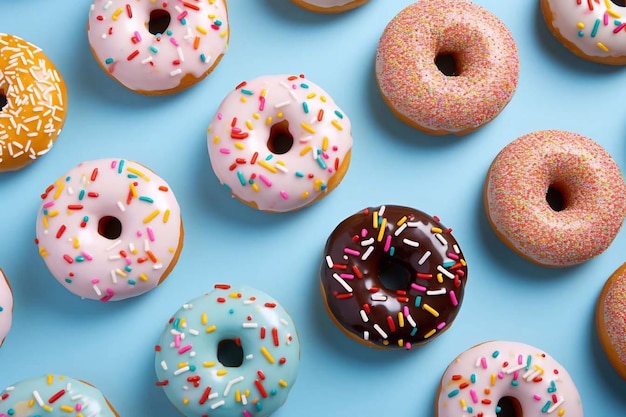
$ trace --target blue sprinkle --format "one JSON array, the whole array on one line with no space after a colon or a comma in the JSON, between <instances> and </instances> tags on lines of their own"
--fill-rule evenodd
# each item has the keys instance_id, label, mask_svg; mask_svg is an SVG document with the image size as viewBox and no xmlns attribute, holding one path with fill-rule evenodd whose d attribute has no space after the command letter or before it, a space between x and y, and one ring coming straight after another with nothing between
<instances>
[{"instance_id":1,"label":"blue sprinkle","mask_svg":"<svg viewBox=\"0 0 626 417\"><path fill-rule=\"evenodd\" d=\"M417 330L417 327L416 327L412 329L410 333L410 336L414 336L417 332L418 328Z\"/></svg>"},{"instance_id":2,"label":"blue sprinkle","mask_svg":"<svg viewBox=\"0 0 626 417\"><path fill-rule=\"evenodd\" d=\"M195 372L196 368L196 366L194 365L190 365L189 367L191 372Z\"/></svg>"},{"instance_id":3,"label":"blue sprinkle","mask_svg":"<svg viewBox=\"0 0 626 417\"><path fill-rule=\"evenodd\" d=\"M1 305L0 307L0 312L4 311L3 310L3 308Z\"/></svg>"},{"instance_id":4,"label":"blue sprinkle","mask_svg":"<svg viewBox=\"0 0 626 417\"><path fill-rule=\"evenodd\" d=\"M132 267L129 265L128 265L124 268L127 272L131 272L132 271Z\"/></svg>"},{"instance_id":5,"label":"blue sprinkle","mask_svg":"<svg viewBox=\"0 0 626 417\"><path fill-rule=\"evenodd\" d=\"M253 92L250 90L246 89L242 89L240 90L242 94L251 95L253 95Z\"/></svg>"},{"instance_id":6,"label":"blue sprinkle","mask_svg":"<svg viewBox=\"0 0 626 417\"><path fill-rule=\"evenodd\" d=\"M73 283L72 282L72 279L68 278L65 278L65 282L69 284Z\"/></svg>"},{"instance_id":7,"label":"blue sprinkle","mask_svg":"<svg viewBox=\"0 0 626 417\"><path fill-rule=\"evenodd\" d=\"M277 394L277 390L276 389L272 389L270 393L272 394L270 395L274 395L273 396Z\"/></svg>"},{"instance_id":8,"label":"blue sprinkle","mask_svg":"<svg viewBox=\"0 0 626 417\"><path fill-rule=\"evenodd\" d=\"M395 252L395 247L391 246L389 252L390 256L393 256Z\"/></svg>"},{"instance_id":9,"label":"blue sprinkle","mask_svg":"<svg viewBox=\"0 0 626 417\"><path fill-rule=\"evenodd\" d=\"M182 25L186 25L187 21L186 18L182 18L180 21Z\"/></svg>"},{"instance_id":10,"label":"blue sprinkle","mask_svg":"<svg viewBox=\"0 0 626 417\"><path fill-rule=\"evenodd\" d=\"M583 31L579 31L578 34L579 37L584 37L584 33Z\"/></svg>"},{"instance_id":11,"label":"blue sprinkle","mask_svg":"<svg viewBox=\"0 0 626 417\"><path fill-rule=\"evenodd\" d=\"M548 401L544 406L541 411L543 412L541 413L547 413L547 411L550 407L552 403L550 402L552 401Z\"/></svg>"},{"instance_id":12,"label":"blue sprinkle","mask_svg":"<svg viewBox=\"0 0 626 417\"><path fill-rule=\"evenodd\" d=\"M237 175L242 186L244 186L246 185L246 181L244 176L242 172L241 171L237 171Z\"/></svg>"},{"instance_id":13,"label":"blue sprinkle","mask_svg":"<svg viewBox=\"0 0 626 417\"><path fill-rule=\"evenodd\" d=\"M206 62L206 56L203 52L200 56L200 58L202 62Z\"/></svg>"},{"instance_id":14,"label":"blue sprinkle","mask_svg":"<svg viewBox=\"0 0 626 417\"><path fill-rule=\"evenodd\" d=\"M154 200L152 198L145 196L141 196L140 195L139 200L144 201L150 203L154 203Z\"/></svg>"},{"instance_id":15,"label":"blue sprinkle","mask_svg":"<svg viewBox=\"0 0 626 417\"><path fill-rule=\"evenodd\" d=\"M512 380L511 383L512 386L518 386L519 384L520 383L516 380Z\"/></svg>"},{"instance_id":16,"label":"blue sprinkle","mask_svg":"<svg viewBox=\"0 0 626 417\"><path fill-rule=\"evenodd\" d=\"M475 374L471 374L471 375L470 379L472 383L476 383L476 376Z\"/></svg>"},{"instance_id":17,"label":"blue sprinkle","mask_svg":"<svg viewBox=\"0 0 626 417\"><path fill-rule=\"evenodd\" d=\"M110 64L114 62L114 59L112 58L107 58L105 61L106 64Z\"/></svg>"},{"instance_id":18,"label":"blue sprinkle","mask_svg":"<svg viewBox=\"0 0 626 417\"><path fill-rule=\"evenodd\" d=\"M456 263L453 261L447 261L442 264L442 265L444 268L448 268L454 265Z\"/></svg>"},{"instance_id":19,"label":"blue sprinkle","mask_svg":"<svg viewBox=\"0 0 626 417\"><path fill-rule=\"evenodd\" d=\"M83 262L85 260L84 256L80 255L75 258L76 262Z\"/></svg>"},{"instance_id":20,"label":"blue sprinkle","mask_svg":"<svg viewBox=\"0 0 626 417\"><path fill-rule=\"evenodd\" d=\"M271 160L273 158L273 154L270 153L265 159L267 161Z\"/></svg>"},{"instance_id":21,"label":"blue sprinkle","mask_svg":"<svg viewBox=\"0 0 626 417\"><path fill-rule=\"evenodd\" d=\"M154 46L150 46L149 48L151 52L156 53L154 54L158 53L158 49Z\"/></svg>"},{"instance_id":22,"label":"blue sprinkle","mask_svg":"<svg viewBox=\"0 0 626 417\"><path fill-rule=\"evenodd\" d=\"M79 200L83 200L85 194L85 190L84 189L80 189L82 190L79 193Z\"/></svg>"},{"instance_id":23,"label":"blue sprinkle","mask_svg":"<svg viewBox=\"0 0 626 417\"><path fill-rule=\"evenodd\" d=\"M300 178L304 177L304 174L302 172L298 171L295 174L296 176Z\"/></svg>"},{"instance_id":24,"label":"blue sprinkle","mask_svg":"<svg viewBox=\"0 0 626 417\"><path fill-rule=\"evenodd\" d=\"M307 84L303 83L302 83L299 85L303 88L308 89L309 87Z\"/></svg>"},{"instance_id":25,"label":"blue sprinkle","mask_svg":"<svg viewBox=\"0 0 626 417\"><path fill-rule=\"evenodd\" d=\"M497 358L499 355L499 350L498 352L497 350L493 352L492 355L493 358Z\"/></svg>"},{"instance_id":26,"label":"blue sprinkle","mask_svg":"<svg viewBox=\"0 0 626 417\"><path fill-rule=\"evenodd\" d=\"M123 168L125 162L124 160L120 160L118 168L118 173L122 174Z\"/></svg>"},{"instance_id":27,"label":"blue sprinkle","mask_svg":"<svg viewBox=\"0 0 626 417\"><path fill-rule=\"evenodd\" d=\"M262 411L262 405L261 401L259 401L256 403L256 407L258 411Z\"/></svg>"},{"instance_id":28,"label":"blue sprinkle","mask_svg":"<svg viewBox=\"0 0 626 417\"><path fill-rule=\"evenodd\" d=\"M234 309L232 308L230 309L229 310L229 314L234 314Z\"/></svg>"},{"instance_id":29,"label":"blue sprinkle","mask_svg":"<svg viewBox=\"0 0 626 417\"><path fill-rule=\"evenodd\" d=\"M316 159L318 163L322 169L326 169L327 167L327 165L325 163L322 159L322 158L318 156Z\"/></svg>"},{"instance_id":30,"label":"blue sprinkle","mask_svg":"<svg viewBox=\"0 0 626 417\"><path fill-rule=\"evenodd\" d=\"M417 296L415 300L415 306L418 307L421 305L421 301L422 297L421 296Z\"/></svg>"},{"instance_id":31,"label":"blue sprinkle","mask_svg":"<svg viewBox=\"0 0 626 417\"><path fill-rule=\"evenodd\" d=\"M128 282L129 284L134 286L136 283L136 281L132 279L129 279Z\"/></svg>"},{"instance_id":32,"label":"blue sprinkle","mask_svg":"<svg viewBox=\"0 0 626 417\"><path fill-rule=\"evenodd\" d=\"M496 406L496 410L495 408L496 414L497 414L501 412L501 408L500 406Z\"/></svg>"},{"instance_id":33,"label":"blue sprinkle","mask_svg":"<svg viewBox=\"0 0 626 417\"><path fill-rule=\"evenodd\" d=\"M171 30L167 30L166 33L168 36L172 36L173 32Z\"/></svg>"},{"instance_id":34,"label":"blue sprinkle","mask_svg":"<svg viewBox=\"0 0 626 417\"><path fill-rule=\"evenodd\" d=\"M336 109L334 113L341 119L345 118L344 117L342 113L339 111L337 110Z\"/></svg>"},{"instance_id":35,"label":"blue sprinkle","mask_svg":"<svg viewBox=\"0 0 626 417\"><path fill-rule=\"evenodd\" d=\"M447 394L448 398L451 398L459 394L460 390L459 389L455 389L453 390Z\"/></svg>"},{"instance_id":36,"label":"blue sprinkle","mask_svg":"<svg viewBox=\"0 0 626 417\"><path fill-rule=\"evenodd\" d=\"M128 174L127 177L131 179L135 179L139 177L135 174Z\"/></svg>"},{"instance_id":37,"label":"blue sprinkle","mask_svg":"<svg viewBox=\"0 0 626 417\"><path fill-rule=\"evenodd\" d=\"M302 106L305 113L309 113L309 110L308 105L305 101L304 103L303 101Z\"/></svg>"}]
</instances>

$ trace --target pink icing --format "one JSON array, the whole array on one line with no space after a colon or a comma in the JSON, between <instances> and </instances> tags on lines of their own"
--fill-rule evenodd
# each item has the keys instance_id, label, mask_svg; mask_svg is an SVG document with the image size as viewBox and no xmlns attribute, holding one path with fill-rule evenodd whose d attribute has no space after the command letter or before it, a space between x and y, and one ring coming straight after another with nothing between
<instances>
[{"instance_id":1,"label":"pink icing","mask_svg":"<svg viewBox=\"0 0 626 417\"><path fill-rule=\"evenodd\" d=\"M132 2L125 0L94 0L90 10L88 36L90 44L98 61L112 76L129 89L144 92L167 92L178 87L185 75L190 74L195 78L199 79L208 74L226 51L229 39L229 28L226 4L224 0L171 0L167 1L139 0ZM150 14L156 10L160 10L162 14L168 13L171 20L165 32L158 36L149 31Z\"/></svg>"},{"instance_id":2,"label":"pink icing","mask_svg":"<svg viewBox=\"0 0 626 417\"><path fill-rule=\"evenodd\" d=\"M612 349L615 355L621 363L623 369L626 369L626 268L621 268L621 273L615 277L609 284L604 300L601 301L603 305L602 316L606 329L606 333Z\"/></svg>"},{"instance_id":3,"label":"pink icing","mask_svg":"<svg viewBox=\"0 0 626 417\"><path fill-rule=\"evenodd\" d=\"M12 321L13 299L12 293L5 276L2 270L0 270L0 345L1 345L8 333L11 327Z\"/></svg>"},{"instance_id":4,"label":"pink icing","mask_svg":"<svg viewBox=\"0 0 626 417\"><path fill-rule=\"evenodd\" d=\"M52 274L63 286L80 297L104 301L124 299L142 294L156 287L174 264L182 244L182 226L179 206L173 193L167 183L146 167L133 161L114 159L102 159L82 163L62 176L44 192L36 226L39 252ZM121 224L121 230L115 230L114 218Z\"/></svg>"}]
</instances>

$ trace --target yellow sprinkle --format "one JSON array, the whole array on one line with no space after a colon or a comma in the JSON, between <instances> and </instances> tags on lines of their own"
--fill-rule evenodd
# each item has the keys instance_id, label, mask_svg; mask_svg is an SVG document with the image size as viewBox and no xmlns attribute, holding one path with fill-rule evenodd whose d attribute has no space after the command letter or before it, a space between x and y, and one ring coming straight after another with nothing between
<instances>
[{"instance_id":1,"label":"yellow sprinkle","mask_svg":"<svg viewBox=\"0 0 626 417\"><path fill-rule=\"evenodd\" d=\"M264 347L261 347L261 352L271 365L275 363L275 361L274 359L268 350Z\"/></svg>"},{"instance_id":2,"label":"yellow sprinkle","mask_svg":"<svg viewBox=\"0 0 626 417\"><path fill-rule=\"evenodd\" d=\"M495 386L496 380L496 374L493 374L492 372L491 376L490 381L491 386Z\"/></svg>"},{"instance_id":3,"label":"yellow sprinkle","mask_svg":"<svg viewBox=\"0 0 626 417\"><path fill-rule=\"evenodd\" d=\"M80 243L78 238L74 237L73 240L73 247L76 249L80 248Z\"/></svg>"},{"instance_id":4,"label":"yellow sprinkle","mask_svg":"<svg viewBox=\"0 0 626 417\"><path fill-rule=\"evenodd\" d=\"M243 143L239 142L235 142L234 144L236 148L240 149L241 150L245 149L245 145Z\"/></svg>"},{"instance_id":5,"label":"yellow sprinkle","mask_svg":"<svg viewBox=\"0 0 626 417\"><path fill-rule=\"evenodd\" d=\"M261 97L266 97L267 91L265 88L261 90Z\"/></svg>"},{"instance_id":6,"label":"yellow sprinkle","mask_svg":"<svg viewBox=\"0 0 626 417\"><path fill-rule=\"evenodd\" d=\"M54 210L48 213L48 217L54 217L58 215L59 213L59 211L58 210Z\"/></svg>"},{"instance_id":7,"label":"yellow sprinkle","mask_svg":"<svg viewBox=\"0 0 626 417\"><path fill-rule=\"evenodd\" d=\"M177 364L177 366L180 370L180 368L185 368L183 367L189 366L189 362L181 362Z\"/></svg>"},{"instance_id":8,"label":"yellow sprinkle","mask_svg":"<svg viewBox=\"0 0 626 417\"><path fill-rule=\"evenodd\" d=\"M467 405L465 400L463 399L461 399L460 402L460 404L463 408L467 406L465 405Z\"/></svg>"},{"instance_id":9,"label":"yellow sprinkle","mask_svg":"<svg viewBox=\"0 0 626 417\"><path fill-rule=\"evenodd\" d=\"M402 347L404 344L403 339L398 339L398 343L397 341L399 347Z\"/></svg>"},{"instance_id":10,"label":"yellow sprinkle","mask_svg":"<svg viewBox=\"0 0 626 417\"><path fill-rule=\"evenodd\" d=\"M439 312L433 308L429 305L425 303L423 303L422 308L432 314L435 317L439 317Z\"/></svg>"},{"instance_id":11,"label":"yellow sprinkle","mask_svg":"<svg viewBox=\"0 0 626 417\"><path fill-rule=\"evenodd\" d=\"M314 92L311 93L306 96L307 99L311 99L315 97L316 97L316 93Z\"/></svg>"},{"instance_id":12,"label":"yellow sprinkle","mask_svg":"<svg viewBox=\"0 0 626 417\"><path fill-rule=\"evenodd\" d=\"M225 37L228 35L228 31L223 31L220 33L220 37L224 38Z\"/></svg>"},{"instance_id":13,"label":"yellow sprinkle","mask_svg":"<svg viewBox=\"0 0 626 417\"><path fill-rule=\"evenodd\" d=\"M444 231L440 228L436 227L432 227L431 230L432 233L441 233Z\"/></svg>"},{"instance_id":14,"label":"yellow sprinkle","mask_svg":"<svg viewBox=\"0 0 626 417\"><path fill-rule=\"evenodd\" d=\"M284 114L283 114L282 110L281 112L278 112L277 115L278 118L282 118Z\"/></svg>"},{"instance_id":15,"label":"yellow sprinkle","mask_svg":"<svg viewBox=\"0 0 626 417\"><path fill-rule=\"evenodd\" d=\"M78 417L84 417L84 414L83 413L79 413L75 416Z\"/></svg>"},{"instance_id":16,"label":"yellow sprinkle","mask_svg":"<svg viewBox=\"0 0 626 417\"><path fill-rule=\"evenodd\" d=\"M252 183L252 188L255 192L259 192L260 190L259 186L255 183Z\"/></svg>"},{"instance_id":17,"label":"yellow sprinkle","mask_svg":"<svg viewBox=\"0 0 626 417\"><path fill-rule=\"evenodd\" d=\"M619 13L612 10L607 10L608 14L612 17L617 19L621 19L622 16Z\"/></svg>"},{"instance_id":18,"label":"yellow sprinkle","mask_svg":"<svg viewBox=\"0 0 626 417\"><path fill-rule=\"evenodd\" d=\"M183 398L182 402L185 406L186 405L189 403L189 400L186 396L185 398Z\"/></svg>"},{"instance_id":19,"label":"yellow sprinkle","mask_svg":"<svg viewBox=\"0 0 626 417\"><path fill-rule=\"evenodd\" d=\"M282 387L287 387L288 385L288 384L285 380L281 379L279 381L279 385Z\"/></svg>"},{"instance_id":20,"label":"yellow sprinkle","mask_svg":"<svg viewBox=\"0 0 626 417\"><path fill-rule=\"evenodd\" d=\"M28 408L32 408L35 404L35 402L34 398L31 398L28 402L27 404Z\"/></svg>"},{"instance_id":21,"label":"yellow sprinkle","mask_svg":"<svg viewBox=\"0 0 626 417\"><path fill-rule=\"evenodd\" d=\"M44 215L42 218L42 222L45 229L48 229L49 225L48 218L48 216Z\"/></svg>"},{"instance_id":22,"label":"yellow sprinkle","mask_svg":"<svg viewBox=\"0 0 626 417\"><path fill-rule=\"evenodd\" d=\"M123 11L123 9L121 8L119 8L113 13L112 18L115 22L119 16Z\"/></svg>"},{"instance_id":23,"label":"yellow sprinkle","mask_svg":"<svg viewBox=\"0 0 626 417\"><path fill-rule=\"evenodd\" d=\"M384 234L386 230L387 219L383 217L380 229L377 237L377 241L380 242L381 242L384 236Z\"/></svg>"},{"instance_id":24,"label":"yellow sprinkle","mask_svg":"<svg viewBox=\"0 0 626 417\"><path fill-rule=\"evenodd\" d=\"M253 130L253 126L251 121L249 120L247 120L246 123L246 125L249 130Z\"/></svg>"},{"instance_id":25,"label":"yellow sprinkle","mask_svg":"<svg viewBox=\"0 0 626 417\"><path fill-rule=\"evenodd\" d=\"M257 120L261 117L260 116L259 114L255 112L254 114L253 112L253 118Z\"/></svg>"},{"instance_id":26,"label":"yellow sprinkle","mask_svg":"<svg viewBox=\"0 0 626 417\"><path fill-rule=\"evenodd\" d=\"M148 177L142 172L132 167L127 167L127 171L138 176L146 181L150 181L150 178Z\"/></svg>"},{"instance_id":27,"label":"yellow sprinkle","mask_svg":"<svg viewBox=\"0 0 626 417\"><path fill-rule=\"evenodd\" d=\"M60 195L64 188L64 183L58 183L58 186L53 196L53 199L56 200Z\"/></svg>"},{"instance_id":28,"label":"yellow sprinkle","mask_svg":"<svg viewBox=\"0 0 626 417\"><path fill-rule=\"evenodd\" d=\"M185 328L187 327L186 319L184 316L182 319L181 317L180 324L179 322L180 327Z\"/></svg>"},{"instance_id":29,"label":"yellow sprinkle","mask_svg":"<svg viewBox=\"0 0 626 417\"><path fill-rule=\"evenodd\" d=\"M266 119L266 125L268 125L268 126L272 124L272 117L270 116L269 115Z\"/></svg>"},{"instance_id":30,"label":"yellow sprinkle","mask_svg":"<svg viewBox=\"0 0 626 417\"><path fill-rule=\"evenodd\" d=\"M385 339L384 341L383 339L383 345L388 345L389 344L389 340Z\"/></svg>"},{"instance_id":31,"label":"yellow sprinkle","mask_svg":"<svg viewBox=\"0 0 626 417\"><path fill-rule=\"evenodd\" d=\"M207 33L206 29L201 26L197 25L199 26L196 26L196 30L201 33L201 34L206 35Z\"/></svg>"},{"instance_id":32,"label":"yellow sprinkle","mask_svg":"<svg viewBox=\"0 0 626 417\"><path fill-rule=\"evenodd\" d=\"M206 313L204 311L201 315L201 323L204 327L206 325L208 321L208 317Z\"/></svg>"},{"instance_id":33,"label":"yellow sprinkle","mask_svg":"<svg viewBox=\"0 0 626 417\"><path fill-rule=\"evenodd\" d=\"M304 199L308 198L309 194L309 193L310 192L306 191L301 194L301 198Z\"/></svg>"},{"instance_id":34,"label":"yellow sprinkle","mask_svg":"<svg viewBox=\"0 0 626 417\"><path fill-rule=\"evenodd\" d=\"M60 410L64 412L68 412L70 413L74 411L73 407L66 405L61 405L60 408Z\"/></svg>"},{"instance_id":35,"label":"yellow sprinkle","mask_svg":"<svg viewBox=\"0 0 626 417\"><path fill-rule=\"evenodd\" d=\"M163 219L163 223L167 223L169 219L170 213L170 209L166 209L164 213Z\"/></svg>"},{"instance_id":36,"label":"yellow sprinkle","mask_svg":"<svg viewBox=\"0 0 626 417\"><path fill-rule=\"evenodd\" d=\"M309 133L313 133L312 134L316 132L315 129L306 123L304 122L301 123L302 128L309 132Z\"/></svg>"},{"instance_id":37,"label":"yellow sprinkle","mask_svg":"<svg viewBox=\"0 0 626 417\"><path fill-rule=\"evenodd\" d=\"M397 226L400 226L406 222L407 218L408 217L404 216L397 222Z\"/></svg>"},{"instance_id":38,"label":"yellow sprinkle","mask_svg":"<svg viewBox=\"0 0 626 417\"><path fill-rule=\"evenodd\" d=\"M585 25L583 22L579 22L578 21L577 26L579 29L584 29Z\"/></svg>"},{"instance_id":39,"label":"yellow sprinkle","mask_svg":"<svg viewBox=\"0 0 626 417\"><path fill-rule=\"evenodd\" d=\"M128 277L127 276L127 274L121 270L119 269L115 269L115 273L124 278Z\"/></svg>"},{"instance_id":40,"label":"yellow sprinkle","mask_svg":"<svg viewBox=\"0 0 626 417\"><path fill-rule=\"evenodd\" d=\"M324 183L325 182L321 179L319 178L314 181L314 186L316 191L321 191L321 188Z\"/></svg>"},{"instance_id":41,"label":"yellow sprinkle","mask_svg":"<svg viewBox=\"0 0 626 417\"><path fill-rule=\"evenodd\" d=\"M236 402L241 402L241 394L240 390L236 390L235 393L235 398Z\"/></svg>"},{"instance_id":42,"label":"yellow sprinkle","mask_svg":"<svg viewBox=\"0 0 626 417\"><path fill-rule=\"evenodd\" d=\"M203 362L203 367L207 368L215 366L215 362Z\"/></svg>"},{"instance_id":43,"label":"yellow sprinkle","mask_svg":"<svg viewBox=\"0 0 626 417\"><path fill-rule=\"evenodd\" d=\"M397 314L398 318L399 327L404 327L404 316L402 312L398 312Z\"/></svg>"},{"instance_id":44,"label":"yellow sprinkle","mask_svg":"<svg viewBox=\"0 0 626 417\"><path fill-rule=\"evenodd\" d=\"M333 120L332 119L331 124L340 131L344 130L343 129L343 128L339 123L337 120Z\"/></svg>"},{"instance_id":45,"label":"yellow sprinkle","mask_svg":"<svg viewBox=\"0 0 626 417\"><path fill-rule=\"evenodd\" d=\"M560 408L557 413L559 417L561 417L565 414L565 410L562 408Z\"/></svg>"},{"instance_id":46,"label":"yellow sprinkle","mask_svg":"<svg viewBox=\"0 0 626 417\"><path fill-rule=\"evenodd\" d=\"M209 333L210 333L216 330L216 325L212 325L207 328L206 327L206 332Z\"/></svg>"},{"instance_id":47,"label":"yellow sprinkle","mask_svg":"<svg viewBox=\"0 0 626 417\"><path fill-rule=\"evenodd\" d=\"M47 250L46 252L45 248L42 247L39 249L39 253L41 257L46 257L47 255Z\"/></svg>"},{"instance_id":48,"label":"yellow sprinkle","mask_svg":"<svg viewBox=\"0 0 626 417\"><path fill-rule=\"evenodd\" d=\"M327 98L326 97L322 95L321 97L320 95L320 100L325 103L327 100Z\"/></svg>"},{"instance_id":49,"label":"yellow sprinkle","mask_svg":"<svg viewBox=\"0 0 626 417\"><path fill-rule=\"evenodd\" d=\"M49 405L45 404L44 404L42 408L47 412L51 412L53 409Z\"/></svg>"},{"instance_id":50,"label":"yellow sprinkle","mask_svg":"<svg viewBox=\"0 0 626 417\"><path fill-rule=\"evenodd\" d=\"M443 283L443 278L442 273L438 273L437 276L437 280L439 283Z\"/></svg>"},{"instance_id":51,"label":"yellow sprinkle","mask_svg":"<svg viewBox=\"0 0 626 417\"><path fill-rule=\"evenodd\" d=\"M139 275L140 280L144 281L144 282L148 281L148 277L143 273Z\"/></svg>"},{"instance_id":52,"label":"yellow sprinkle","mask_svg":"<svg viewBox=\"0 0 626 417\"><path fill-rule=\"evenodd\" d=\"M229 297L232 298L240 298L240 294L236 292L233 292L229 294Z\"/></svg>"},{"instance_id":53,"label":"yellow sprinkle","mask_svg":"<svg viewBox=\"0 0 626 417\"><path fill-rule=\"evenodd\" d=\"M302 156L303 156L313 148L309 145L307 145L300 151L299 155Z\"/></svg>"},{"instance_id":54,"label":"yellow sprinkle","mask_svg":"<svg viewBox=\"0 0 626 417\"><path fill-rule=\"evenodd\" d=\"M276 165L281 165L282 167L286 167L286 163L285 162L281 160L277 160L276 163Z\"/></svg>"},{"instance_id":55,"label":"yellow sprinkle","mask_svg":"<svg viewBox=\"0 0 626 417\"><path fill-rule=\"evenodd\" d=\"M609 0L604 0L605 6L607 9L611 9L611 1Z\"/></svg>"},{"instance_id":56,"label":"yellow sprinkle","mask_svg":"<svg viewBox=\"0 0 626 417\"><path fill-rule=\"evenodd\" d=\"M610 49L601 42L599 42L596 44L598 47L599 48L605 52L608 52L609 50Z\"/></svg>"},{"instance_id":57,"label":"yellow sprinkle","mask_svg":"<svg viewBox=\"0 0 626 417\"><path fill-rule=\"evenodd\" d=\"M160 210L156 209L158 210L155 210L149 215L145 218L143 219L143 223L146 224L148 223L157 216L160 212Z\"/></svg>"},{"instance_id":58,"label":"yellow sprinkle","mask_svg":"<svg viewBox=\"0 0 626 417\"><path fill-rule=\"evenodd\" d=\"M215 137L214 135L213 142L215 144L217 144L218 143L220 139L218 135L216 135Z\"/></svg>"},{"instance_id":59,"label":"yellow sprinkle","mask_svg":"<svg viewBox=\"0 0 626 417\"><path fill-rule=\"evenodd\" d=\"M459 263L460 262L462 266L466 266L467 265L465 260L464 259L460 259Z\"/></svg>"},{"instance_id":60,"label":"yellow sprinkle","mask_svg":"<svg viewBox=\"0 0 626 417\"><path fill-rule=\"evenodd\" d=\"M425 340L426 339L432 336L436 331L436 329L432 329L432 330L428 332L428 333L424 335Z\"/></svg>"},{"instance_id":61,"label":"yellow sprinkle","mask_svg":"<svg viewBox=\"0 0 626 417\"><path fill-rule=\"evenodd\" d=\"M257 163L268 170L273 173L277 173L278 171L277 169L270 165L264 160L261 159L257 161Z\"/></svg>"},{"instance_id":62,"label":"yellow sprinkle","mask_svg":"<svg viewBox=\"0 0 626 417\"><path fill-rule=\"evenodd\" d=\"M48 374L47 377L47 383L48 385L52 385L53 384L54 376L52 374Z\"/></svg>"},{"instance_id":63,"label":"yellow sprinkle","mask_svg":"<svg viewBox=\"0 0 626 417\"><path fill-rule=\"evenodd\" d=\"M240 99L241 102L245 103L247 102L247 98L244 96L243 95Z\"/></svg>"},{"instance_id":64,"label":"yellow sprinkle","mask_svg":"<svg viewBox=\"0 0 626 417\"><path fill-rule=\"evenodd\" d=\"M227 374L227 370L221 370L217 371L217 376L223 376Z\"/></svg>"},{"instance_id":65,"label":"yellow sprinkle","mask_svg":"<svg viewBox=\"0 0 626 417\"><path fill-rule=\"evenodd\" d=\"M323 137L322 147L322 151L326 151L328 147L328 137L326 136Z\"/></svg>"},{"instance_id":66,"label":"yellow sprinkle","mask_svg":"<svg viewBox=\"0 0 626 417\"><path fill-rule=\"evenodd\" d=\"M378 228L378 211L374 211L373 216L373 228L376 229Z\"/></svg>"},{"instance_id":67,"label":"yellow sprinkle","mask_svg":"<svg viewBox=\"0 0 626 417\"><path fill-rule=\"evenodd\" d=\"M136 198L138 197L138 194L136 188L132 182L131 181L130 186L131 192L133 197Z\"/></svg>"}]
</instances>

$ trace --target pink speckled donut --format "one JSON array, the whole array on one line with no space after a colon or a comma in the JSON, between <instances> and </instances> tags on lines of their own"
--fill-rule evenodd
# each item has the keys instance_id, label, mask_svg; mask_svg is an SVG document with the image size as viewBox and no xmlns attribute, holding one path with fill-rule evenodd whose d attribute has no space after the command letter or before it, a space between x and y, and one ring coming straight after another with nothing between
<instances>
[{"instance_id":1,"label":"pink speckled donut","mask_svg":"<svg viewBox=\"0 0 626 417\"><path fill-rule=\"evenodd\" d=\"M626 186L619 167L605 149L590 139L575 133L553 130L534 132L520 137L505 147L495 158L487 174L484 193L487 216L495 232L504 242L521 255L536 264L552 267L564 267L582 263L598 255L607 249L620 229L626 214Z\"/></svg>"},{"instance_id":2,"label":"pink speckled donut","mask_svg":"<svg viewBox=\"0 0 626 417\"><path fill-rule=\"evenodd\" d=\"M600 340L603 347L611 363L621 376L626 380L626 263L623 263L611 276L605 284L598 299L596 311L596 323Z\"/></svg>"},{"instance_id":3,"label":"pink speckled donut","mask_svg":"<svg viewBox=\"0 0 626 417\"><path fill-rule=\"evenodd\" d=\"M405 123L430 134L465 134L477 129L494 119L508 103L516 89L519 71L517 47L509 31L497 17L482 7L465 0L420 0L404 9L389 22L380 39L376 56L376 78L384 99L395 114Z\"/></svg>"}]
</instances>

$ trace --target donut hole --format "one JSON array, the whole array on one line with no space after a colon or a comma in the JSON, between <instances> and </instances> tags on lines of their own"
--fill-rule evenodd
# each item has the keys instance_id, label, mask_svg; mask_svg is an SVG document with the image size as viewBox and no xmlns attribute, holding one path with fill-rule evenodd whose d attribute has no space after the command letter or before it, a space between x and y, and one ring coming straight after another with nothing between
<instances>
[{"instance_id":1,"label":"donut hole","mask_svg":"<svg viewBox=\"0 0 626 417\"><path fill-rule=\"evenodd\" d=\"M0 113L8 103L8 99L4 90L5 89L0 89Z\"/></svg>"},{"instance_id":2,"label":"donut hole","mask_svg":"<svg viewBox=\"0 0 626 417\"><path fill-rule=\"evenodd\" d=\"M566 188L559 184L552 184L548 186L546 193L546 201L551 209L556 212L562 211L566 209L568 204L567 197Z\"/></svg>"},{"instance_id":3,"label":"donut hole","mask_svg":"<svg viewBox=\"0 0 626 417\"><path fill-rule=\"evenodd\" d=\"M274 154L285 154L292 148L294 140L293 135L289 131L289 124L287 120L285 120L271 126L267 144L268 149Z\"/></svg>"},{"instance_id":4,"label":"donut hole","mask_svg":"<svg viewBox=\"0 0 626 417\"><path fill-rule=\"evenodd\" d=\"M498 401L496 412L496 417L523 417L523 414L520 402L515 397L505 396Z\"/></svg>"},{"instance_id":5,"label":"donut hole","mask_svg":"<svg viewBox=\"0 0 626 417\"><path fill-rule=\"evenodd\" d=\"M618 6L622 7L626 7L626 0L610 0L612 3Z\"/></svg>"},{"instance_id":6,"label":"donut hole","mask_svg":"<svg viewBox=\"0 0 626 417\"><path fill-rule=\"evenodd\" d=\"M217 354L218 361L225 367L240 367L243 363L244 355L243 350L240 344L237 340L231 339L223 339L218 343Z\"/></svg>"},{"instance_id":7,"label":"donut hole","mask_svg":"<svg viewBox=\"0 0 626 417\"><path fill-rule=\"evenodd\" d=\"M453 53L449 52L439 52L435 57L434 62L436 66L440 72L447 76L460 76L460 67L457 55Z\"/></svg>"},{"instance_id":8,"label":"donut hole","mask_svg":"<svg viewBox=\"0 0 626 417\"><path fill-rule=\"evenodd\" d=\"M411 274L408 268L396 261L390 260L384 262L380 265L380 269L378 273L378 277L383 287L388 290L393 291L405 289L409 287L411 280Z\"/></svg>"},{"instance_id":9,"label":"donut hole","mask_svg":"<svg viewBox=\"0 0 626 417\"><path fill-rule=\"evenodd\" d=\"M157 9L150 12L148 24L148 30L152 35L163 34L167 29L171 21L171 16L169 12L165 10L161 9Z\"/></svg>"},{"instance_id":10,"label":"donut hole","mask_svg":"<svg viewBox=\"0 0 626 417\"><path fill-rule=\"evenodd\" d=\"M98 225L98 234L99 234L107 239L114 240L120 237L122 232L122 225L120 220L115 217L111 216L104 216L99 220Z\"/></svg>"}]
</instances>

